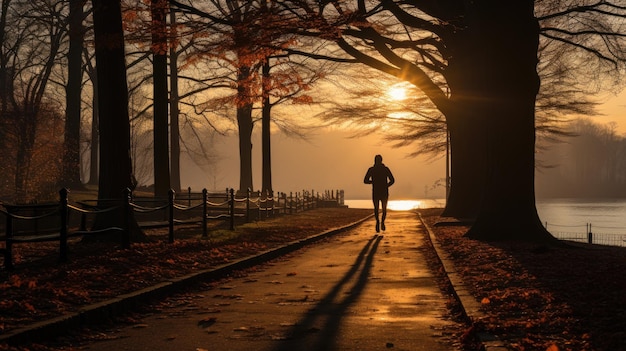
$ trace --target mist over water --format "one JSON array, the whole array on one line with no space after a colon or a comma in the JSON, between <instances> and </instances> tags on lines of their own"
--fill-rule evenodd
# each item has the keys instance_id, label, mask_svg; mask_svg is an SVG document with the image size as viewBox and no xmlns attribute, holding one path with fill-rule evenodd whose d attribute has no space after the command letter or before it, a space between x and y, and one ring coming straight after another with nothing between
<instances>
[{"instance_id":1,"label":"mist over water","mask_svg":"<svg viewBox=\"0 0 626 351\"><path fill-rule=\"evenodd\" d=\"M590 224L592 231L598 232L609 233L626 234L626 199L604 199L562 198L560 199L541 199L537 200L537 209L543 224L549 229L555 229L577 231L586 230L587 225Z\"/></svg>"}]
</instances>

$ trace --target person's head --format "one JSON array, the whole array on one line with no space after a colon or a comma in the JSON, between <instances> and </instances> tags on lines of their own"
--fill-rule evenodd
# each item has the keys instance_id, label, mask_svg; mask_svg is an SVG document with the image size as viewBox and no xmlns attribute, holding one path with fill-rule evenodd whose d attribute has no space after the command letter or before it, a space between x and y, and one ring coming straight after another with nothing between
<instances>
[{"instance_id":1,"label":"person's head","mask_svg":"<svg viewBox=\"0 0 626 351\"><path fill-rule=\"evenodd\" d=\"M379 154L375 156L374 160L375 164L382 164L382 156Z\"/></svg>"}]
</instances>

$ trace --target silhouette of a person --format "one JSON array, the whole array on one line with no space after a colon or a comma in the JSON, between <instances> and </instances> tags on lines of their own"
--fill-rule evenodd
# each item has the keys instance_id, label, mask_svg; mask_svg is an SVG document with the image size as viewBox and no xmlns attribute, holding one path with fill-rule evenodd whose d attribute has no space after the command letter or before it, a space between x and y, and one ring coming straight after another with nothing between
<instances>
[{"instance_id":1,"label":"silhouette of a person","mask_svg":"<svg viewBox=\"0 0 626 351\"><path fill-rule=\"evenodd\" d=\"M376 155L374 159L374 165L369 168L364 178L364 184L372 184L372 198L374 206L374 212L376 220L376 232L380 232L380 228L385 232L385 224L387 205L389 194L388 188L396 182L389 168L382 163L382 155ZM382 207L382 222L379 218L379 206Z\"/></svg>"}]
</instances>

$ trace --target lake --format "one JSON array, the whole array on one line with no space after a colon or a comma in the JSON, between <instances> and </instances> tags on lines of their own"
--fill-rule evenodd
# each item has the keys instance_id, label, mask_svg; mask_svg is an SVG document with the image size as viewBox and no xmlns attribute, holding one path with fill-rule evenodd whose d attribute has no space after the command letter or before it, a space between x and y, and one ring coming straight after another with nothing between
<instances>
[{"instance_id":1,"label":"lake","mask_svg":"<svg viewBox=\"0 0 626 351\"><path fill-rule=\"evenodd\" d=\"M626 246L626 199L573 199L537 199L537 208L541 221L552 234L559 238L580 241L587 241L587 232L592 231L594 243L621 246ZM413 199L411 200L390 200L388 206L389 210L408 210L424 208L441 208L445 206L445 199ZM352 208L373 208L372 200L345 200L345 204Z\"/></svg>"}]
</instances>

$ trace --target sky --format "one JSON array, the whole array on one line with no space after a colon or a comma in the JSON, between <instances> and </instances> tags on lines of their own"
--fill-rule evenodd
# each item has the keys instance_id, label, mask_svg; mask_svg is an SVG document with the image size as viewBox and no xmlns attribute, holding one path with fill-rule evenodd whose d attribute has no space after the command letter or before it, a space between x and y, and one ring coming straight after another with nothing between
<instances>
[{"instance_id":1,"label":"sky","mask_svg":"<svg viewBox=\"0 0 626 351\"><path fill-rule=\"evenodd\" d=\"M615 122L617 126L617 133L621 135L626 135L626 90L619 94L610 96L604 99L599 111L603 115L592 117L592 120L602 124Z\"/></svg>"}]
</instances>

